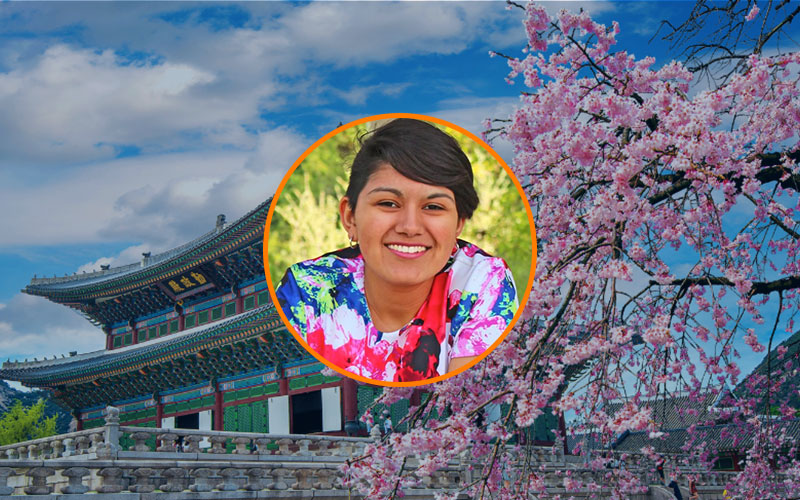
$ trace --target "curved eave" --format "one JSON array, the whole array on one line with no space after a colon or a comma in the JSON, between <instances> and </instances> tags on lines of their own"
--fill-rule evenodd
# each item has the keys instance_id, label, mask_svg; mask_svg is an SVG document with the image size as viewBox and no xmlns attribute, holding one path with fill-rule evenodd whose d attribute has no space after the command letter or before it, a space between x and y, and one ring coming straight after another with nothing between
<instances>
[{"instance_id":1,"label":"curved eave","mask_svg":"<svg viewBox=\"0 0 800 500\"><path fill-rule=\"evenodd\" d=\"M98 351L56 360L20 363L4 363L0 373L1 379L18 381L30 386L49 387L86 383L99 378L117 375L141 369L200 352L272 332L286 338L290 342L295 342L283 325L273 305L266 305L222 321L133 346L111 351Z\"/></svg>"},{"instance_id":2,"label":"curved eave","mask_svg":"<svg viewBox=\"0 0 800 500\"><path fill-rule=\"evenodd\" d=\"M233 251L260 241L263 236L264 223L271 199L269 199L241 218L218 231L214 231L180 247L168 251L150 258L151 264L143 266L135 265L124 266L82 276L35 279L21 291L31 295L43 296L58 302L74 302L100 298L110 298L146 286L172 278L199 265L212 261Z\"/></svg>"}]
</instances>

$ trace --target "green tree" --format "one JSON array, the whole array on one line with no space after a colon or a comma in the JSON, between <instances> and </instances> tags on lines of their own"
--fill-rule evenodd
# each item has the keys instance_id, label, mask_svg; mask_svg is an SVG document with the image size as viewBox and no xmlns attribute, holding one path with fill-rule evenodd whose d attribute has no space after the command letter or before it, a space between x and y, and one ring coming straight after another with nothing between
<instances>
[{"instance_id":1,"label":"green tree","mask_svg":"<svg viewBox=\"0 0 800 500\"><path fill-rule=\"evenodd\" d=\"M56 415L44 419L44 410L45 404L43 399L39 399L37 403L29 407L24 407L21 402L17 401L7 413L0 420L0 445L6 445L54 435L56 431Z\"/></svg>"}]
</instances>

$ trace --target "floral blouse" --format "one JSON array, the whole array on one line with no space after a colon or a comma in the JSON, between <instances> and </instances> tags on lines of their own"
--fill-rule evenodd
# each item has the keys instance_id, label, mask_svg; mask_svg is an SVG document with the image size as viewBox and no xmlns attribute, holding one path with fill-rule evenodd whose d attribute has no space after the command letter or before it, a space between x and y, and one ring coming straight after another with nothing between
<instances>
[{"instance_id":1,"label":"floral blouse","mask_svg":"<svg viewBox=\"0 0 800 500\"><path fill-rule=\"evenodd\" d=\"M446 266L434 278L430 294L412 320L396 332L379 332L372 323L364 292L364 262L358 247L339 250L320 257L295 264L288 269L275 292L286 317L311 348L328 361L352 373L375 380L400 382L422 380L447 373L449 360L454 358L480 355L501 336L518 308L518 300L511 272L502 259L489 256L475 245L459 240Z\"/></svg>"}]
</instances>

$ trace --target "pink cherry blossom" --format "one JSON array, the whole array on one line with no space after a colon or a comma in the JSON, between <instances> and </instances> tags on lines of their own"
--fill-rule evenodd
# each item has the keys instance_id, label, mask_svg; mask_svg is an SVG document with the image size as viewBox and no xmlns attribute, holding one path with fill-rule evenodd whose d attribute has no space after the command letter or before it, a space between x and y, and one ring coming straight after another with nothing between
<instances>
[{"instance_id":1,"label":"pink cherry blossom","mask_svg":"<svg viewBox=\"0 0 800 500\"><path fill-rule=\"evenodd\" d=\"M547 413L570 420L568 433L592 432L600 442L611 443L626 431L647 433L654 441L668 437L651 403L678 393L700 405L706 393L717 397L730 387L749 394L721 404L711 421L692 424L684 451L710 469L717 451L702 440L705 426L730 421L724 436L741 447L745 435L755 436L747 451L744 470L728 487L735 497L752 498L753 490L773 499L800 486L797 444L777 429L793 412L778 396L790 377L786 348L778 348L769 377L759 373L743 378L745 356L775 348L794 331L793 320L800 310L800 237L798 233L800 158L800 53L749 56L720 87L703 90L683 64L638 57L614 47L624 32L616 23L603 27L586 12L549 14L542 5L527 4L524 26L527 43L518 57L506 56L509 80L525 87L517 108L504 122L488 121L487 127L503 123L502 136L514 146L513 168L524 187L536 220L538 252L535 280L521 320L496 350L476 367L430 387L402 424L409 428L367 448L365 456L345 466L352 484L368 498L391 498L469 452L475 483L463 485L463 492L474 498L524 498L525 492L548 493L539 464L513 465L524 452L518 443L519 432ZM568 471L558 476L564 489L590 492L610 486L617 498L648 489L627 471L589 483ZM412 397L412 389L386 389L381 401L389 403ZM752 21L760 12L754 4L746 18ZM510 467L516 467L513 481L504 481ZM642 450L656 461L654 446ZM593 452L580 444L578 453Z\"/></svg>"}]
</instances>

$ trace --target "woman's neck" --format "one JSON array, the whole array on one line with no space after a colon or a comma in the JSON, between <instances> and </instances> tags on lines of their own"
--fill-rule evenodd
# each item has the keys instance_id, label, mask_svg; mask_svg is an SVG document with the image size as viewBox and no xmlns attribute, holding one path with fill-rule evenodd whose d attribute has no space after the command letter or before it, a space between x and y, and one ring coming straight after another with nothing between
<instances>
[{"instance_id":1,"label":"woman's neck","mask_svg":"<svg viewBox=\"0 0 800 500\"><path fill-rule=\"evenodd\" d=\"M390 332L398 330L410 322L428 297L433 282L433 278L417 285L405 286L394 286L371 279L369 274L365 272L364 283L365 294L372 322L377 330L383 332Z\"/></svg>"}]
</instances>

